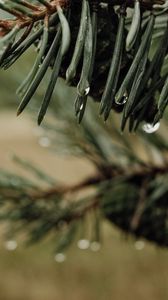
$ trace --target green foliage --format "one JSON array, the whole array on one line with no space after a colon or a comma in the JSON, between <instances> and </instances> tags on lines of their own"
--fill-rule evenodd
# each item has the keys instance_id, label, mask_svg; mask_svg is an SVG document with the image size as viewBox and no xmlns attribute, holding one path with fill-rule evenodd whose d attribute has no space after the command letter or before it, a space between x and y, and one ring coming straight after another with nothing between
<instances>
[{"instance_id":1,"label":"green foliage","mask_svg":"<svg viewBox=\"0 0 168 300\"><path fill-rule=\"evenodd\" d=\"M168 31L167 15L168 11L168 1L157 0L153 1L134 1L134 7L131 11L132 1L106 1L102 3L98 0L77 0L65 1L33 1L34 5L28 1L4 1L0 6L5 11L11 14L11 19L0 21L2 50L0 62L1 68L8 69L33 43L37 49L37 57L30 72L17 91L22 100L18 109L19 115L30 101L51 66L52 72L43 97L38 117L38 125L42 122L52 97L58 76L66 78L67 83L76 86L77 92L75 103L75 113L81 123L86 107L88 94L100 102L100 114L104 115L106 121L113 109L122 113L121 129L124 130L127 123L130 131L136 130L142 121L147 121L155 126L163 116L167 106L168 90L167 67L168 41L167 37Z\"/></svg>"},{"instance_id":2,"label":"green foliage","mask_svg":"<svg viewBox=\"0 0 168 300\"><path fill-rule=\"evenodd\" d=\"M64 251L78 235L83 241L89 233L85 228L87 224L87 218L93 220L91 233L89 239L99 244L102 219L107 219L124 231L136 237L142 237L161 246L168 247L168 191L167 187L168 177L168 146L166 132L166 117L162 122L162 131L156 132L159 126L158 122L165 112L168 96L167 80L168 68L168 41L167 37L168 29L168 2L154 1L155 5L151 5L151 1L135 2L133 17L129 15L129 8L125 6L125 1L120 1L119 10L115 5L117 1L102 4L97 1L75 0L70 2L68 7L63 1L59 5L54 1L33 1L34 5L27 1L4 1L0 7L11 14L11 19L0 21L1 35L0 43L4 46L1 57L1 67L8 68L33 44L37 50L37 56L32 69L18 90L22 100L18 110L18 115L25 108L35 93L42 80L50 68L51 74L40 109L38 120L39 125L46 112L59 76L66 78L68 84L75 85L77 94L75 104L75 112L79 122L83 121L79 129L71 112L73 104L64 94L64 88L61 89L62 98L52 105L52 113L56 119L43 123L46 133L52 141L53 150L59 147L74 155L83 157L95 166L95 174L78 183L69 186L55 181L30 163L19 158L15 157L15 161L35 175L37 179L36 183L1 170L0 175L0 202L1 208L0 221L9 220L12 224L12 230L18 233L23 230L27 231L29 243L36 242L47 236L56 236L58 241L56 252ZM121 136L119 128L124 129L128 121L130 131L137 130L142 122L142 126L133 144L127 133ZM97 115L97 104L90 101L89 94L96 100L100 101L100 113L108 120L106 124ZM144 145L143 149L145 158L138 154L138 145ZM120 125L114 111L122 112ZM39 180L48 184L48 188L42 189ZM87 105L87 114L83 118ZM69 25L71 30L71 40L70 35ZM111 118L111 109L113 113Z\"/></svg>"},{"instance_id":3,"label":"green foliage","mask_svg":"<svg viewBox=\"0 0 168 300\"><path fill-rule=\"evenodd\" d=\"M28 162L14 156L14 161L33 174L38 179L32 182L1 170L0 174L1 206L1 221L7 220L12 223L12 231L18 233L23 231L27 233L29 243L36 242L47 236L56 237L58 243L54 251L63 252L72 242L77 237L82 240L88 238L97 243L100 242L101 226L103 219L108 219L124 231L136 237L142 237L161 246L168 247L168 208L167 204L168 190L167 186L168 178L168 163L167 158L168 146L164 132L168 123L163 121L162 130L148 135L141 129L133 142L126 134L121 137L117 124L118 117L111 127L111 119L105 124L98 118L95 109L95 103L89 106L86 117L78 129L76 125L76 121L70 111L71 101L65 107L66 99L63 94L61 99L57 98L56 107L52 106L52 113L54 117L45 122L43 127L48 137L52 142L52 149L58 151L67 150L71 155L84 157L95 166L95 174L82 181L72 185L60 184ZM138 145L144 145L144 156L149 156L150 161L138 155ZM88 217L91 221L91 231L87 229ZM42 189L40 182L48 183L48 187ZM153 151L157 153L156 157L151 160ZM148 153L145 148L148 144Z\"/></svg>"}]
</instances>

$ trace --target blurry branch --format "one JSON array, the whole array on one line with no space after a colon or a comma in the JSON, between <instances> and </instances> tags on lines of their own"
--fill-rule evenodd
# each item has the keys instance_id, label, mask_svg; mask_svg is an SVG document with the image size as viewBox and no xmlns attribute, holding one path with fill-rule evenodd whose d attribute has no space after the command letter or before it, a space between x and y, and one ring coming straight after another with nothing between
<instances>
[{"instance_id":1,"label":"blurry branch","mask_svg":"<svg viewBox=\"0 0 168 300\"><path fill-rule=\"evenodd\" d=\"M146 168L142 167L141 166L138 171L136 167L134 171L132 168L127 170L123 170L119 169L119 170L114 166L109 167L105 166L104 169L104 173L106 174L96 174L87 178L81 182L71 185L65 185L57 186L56 188L52 187L52 188L42 192L33 193L32 196L33 199L48 199L54 197L52 196L60 195L66 198L66 194L72 194L77 192L81 192L85 189L87 189L91 187L94 187L108 180L119 179L125 178L125 179L138 177L147 178L154 177L158 175L161 175L168 174L168 162L167 165L159 167L151 166L146 166Z\"/></svg>"},{"instance_id":2,"label":"blurry branch","mask_svg":"<svg viewBox=\"0 0 168 300\"><path fill-rule=\"evenodd\" d=\"M69 107L64 105L64 101L57 99L57 106L51 110L54 116L59 116L56 124L51 121L46 124L45 133L51 141L51 148L58 150L58 146L74 155L78 154L82 157L86 157L95 166L95 172L83 180L74 184L60 183L49 177L35 166L19 158L14 157L15 162L31 173L41 181L49 184L49 188L42 188L38 181L32 182L1 170L0 175L0 203L1 207L0 220L5 220L12 223L13 232L26 232L30 242L36 242L50 234L58 234L56 252L64 251L76 237L88 238L95 242L100 243L100 232L103 219L107 219L124 231L136 237L142 237L161 246L168 247L167 225L168 213L168 185L168 144L162 135L162 131L151 134L146 138L146 134L141 131L139 133L144 144L149 143L149 158L152 152L156 150L158 160L146 161L139 158L135 146L136 142L131 146L131 140L123 136L122 141L120 134L113 123L113 127L99 121L93 109L87 113L87 117L78 130L76 123L69 111ZM81 227L86 226L87 218L91 219L92 225L92 238L87 232L83 233ZM94 218L98 221L93 222Z\"/></svg>"}]
</instances>

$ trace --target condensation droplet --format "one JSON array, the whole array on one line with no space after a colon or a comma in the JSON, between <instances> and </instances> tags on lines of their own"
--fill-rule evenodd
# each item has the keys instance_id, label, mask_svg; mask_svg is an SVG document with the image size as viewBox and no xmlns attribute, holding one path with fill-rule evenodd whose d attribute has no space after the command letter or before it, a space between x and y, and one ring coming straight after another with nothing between
<instances>
[{"instance_id":1,"label":"condensation droplet","mask_svg":"<svg viewBox=\"0 0 168 300\"><path fill-rule=\"evenodd\" d=\"M62 253L57 253L54 258L56 262L61 263L63 263L66 259L66 255Z\"/></svg>"},{"instance_id":2,"label":"condensation droplet","mask_svg":"<svg viewBox=\"0 0 168 300\"><path fill-rule=\"evenodd\" d=\"M13 251L16 250L16 249L18 245L16 241L14 240L9 240L5 242L4 245L5 249L9 251Z\"/></svg>"},{"instance_id":3,"label":"condensation droplet","mask_svg":"<svg viewBox=\"0 0 168 300\"><path fill-rule=\"evenodd\" d=\"M82 250L85 250L89 248L90 244L89 240L85 239L82 239L78 241L77 244L78 248Z\"/></svg>"},{"instance_id":4,"label":"condensation droplet","mask_svg":"<svg viewBox=\"0 0 168 300\"><path fill-rule=\"evenodd\" d=\"M51 144L51 142L49 138L47 137L40 137L38 143L39 141L39 145L43 147L47 147L46 148L50 146Z\"/></svg>"},{"instance_id":5,"label":"condensation droplet","mask_svg":"<svg viewBox=\"0 0 168 300\"><path fill-rule=\"evenodd\" d=\"M136 250L140 250L139 251L144 249L145 245L145 242L140 240L136 241L134 245Z\"/></svg>"},{"instance_id":6,"label":"condensation droplet","mask_svg":"<svg viewBox=\"0 0 168 300\"><path fill-rule=\"evenodd\" d=\"M98 242L96 241L92 241L94 242L91 242L90 247L91 250L95 252L100 250L101 246L102 245Z\"/></svg>"},{"instance_id":7,"label":"condensation droplet","mask_svg":"<svg viewBox=\"0 0 168 300\"><path fill-rule=\"evenodd\" d=\"M151 134L149 133L154 133L155 132L159 129L160 125L160 122L156 123L155 125L148 123L147 123L142 126L142 128L145 132Z\"/></svg>"}]
</instances>

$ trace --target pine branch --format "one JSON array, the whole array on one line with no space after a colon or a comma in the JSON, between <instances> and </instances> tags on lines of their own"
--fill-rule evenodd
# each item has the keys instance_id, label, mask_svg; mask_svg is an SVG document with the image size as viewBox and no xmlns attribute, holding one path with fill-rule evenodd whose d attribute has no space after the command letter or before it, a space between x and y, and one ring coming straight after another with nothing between
<instances>
[{"instance_id":1,"label":"pine branch","mask_svg":"<svg viewBox=\"0 0 168 300\"><path fill-rule=\"evenodd\" d=\"M167 20L168 2L160 0L153 1L149 0L135 1L106 1L102 4L99 0L45 1L36 1L32 4L27 1L16 0L1 2L1 8L13 15L14 19L5 19L0 21L1 44L4 50L1 57L0 64L4 69L9 68L31 45L35 44L37 48L37 59L26 79L18 89L18 93L22 100L18 110L18 115L23 111L33 97L44 76L50 67L53 69L50 82L47 87L42 102L38 118L38 125L42 122L52 97L58 76L66 78L67 83L77 87L77 95L75 103L75 113L80 123L82 121L87 103L87 98L90 94L95 100L100 101L100 113L107 119L112 110L122 112L121 130L123 130L128 122L130 131L137 129L140 123L146 121L154 126L163 116L167 106L167 78L168 70L163 69L166 65L168 49L167 40L168 25ZM155 36L159 35L158 47L154 49L153 42ZM129 18L128 7L133 6L133 17ZM20 38L17 37L23 28L27 29ZM121 6L117 11L115 4ZM158 92L160 95L158 100Z\"/></svg>"},{"instance_id":2,"label":"pine branch","mask_svg":"<svg viewBox=\"0 0 168 300\"><path fill-rule=\"evenodd\" d=\"M115 224L124 230L136 236L143 237L156 243L162 246L168 246L167 227L166 223L168 210L166 204L168 193L166 186L166 178L168 178L168 164L165 168L152 168L147 172L143 170L135 171L130 174L126 174L119 172L112 176L107 178L97 175L89 178L75 185L69 186L64 185L58 186L42 192L36 192L36 188L30 187L22 191L19 185L11 188L10 184L6 187L1 188L1 207L4 201L4 207L0 217L1 220L9 220L15 224L19 222L26 223L24 230L28 231L32 240L36 242L40 239L45 237L48 231L58 230L61 223L70 226L75 222L82 221L84 217L98 209L102 213ZM81 192L91 186L96 190L83 198L79 196ZM157 182L163 182L158 189ZM47 231L44 230L44 224L47 224ZM40 236L36 237L39 231ZM125 191L129 192L129 197ZM148 221L148 227L146 224Z\"/></svg>"},{"instance_id":3,"label":"pine branch","mask_svg":"<svg viewBox=\"0 0 168 300\"><path fill-rule=\"evenodd\" d=\"M36 4L38 5L33 5L30 3L26 1L15 1L17 0L11 2L16 3L14 2L18 3L21 7L17 6L14 10L11 3L11 9L10 7L10 3L5 4L5 3L0 6L1 9L7 12L16 17L16 19L6 20L1 20L0 23L0 27L2 27L5 31L1 32L2 37L3 36L11 30L17 25L19 29L21 29L33 24L38 21L43 20L44 20L47 15L50 16L57 12L57 7L59 6L64 7L66 2L67 1L54 0L50 2L50 3L46 1L45 4L40 1L42 5ZM30 12L26 10L26 9L21 12L20 13L19 8L24 8L24 7L29 9L31 11Z\"/></svg>"},{"instance_id":4,"label":"pine branch","mask_svg":"<svg viewBox=\"0 0 168 300\"><path fill-rule=\"evenodd\" d=\"M81 151L81 155L88 159L97 168L94 174L77 183L69 185L55 181L33 165L27 162L15 157L15 161L28 171L33 172L41 182L48 182L49 188L43 189L39 183L35 184L36 180L32 182L26 180L4 172L0 171L0 195L1 213L0 217L1 221L6 220L13 223L12 228L14 228L26 231L30 242L36 242L43 238L50 233L61 235L61 240L58 239L58 251L64 251L75 238L79 229L84 220L91 215L92 220L97 214L100 216L98 220L100 227L103 219L107 219L124 231L136 237L142 237L161 246L168 247L167 227L168 209L167 203L168 191L167 187L168 173L168 167L167 154L168 146L165 139L159 133L155 133L155 137L148 135L147 141L151 149L155 147L162 163L158 164L155 160L148 162L138 158L136 150L132 149L130 141L122 139L122 144L118 133L111 127L100 123L94 111L88 112L87 119L82 123L80 131L76 128L75 121L70 113L68 106L65 111L65 104L60 100L60 105L56 105L57 109L55 113L60 117L60 122L59 126L48 124L46 130L53 133L53 137L58 137L57 132L62 133L62 141L67 142L69 150L78 147ZM94 224L92 229L95 237L96 242L101 242L96 238L98 229ZM62 241L62 237L67 242L61 249ZM52 140L52 144L61 144L56 140ZM61 120L61 114L64 114L63 122ZM114 140L120 139L120 145ZM66 119L64 113L67 112ZM147 135L142 135L145 139ZM61 146L65 147L65 143ZM75 151L72 155L76 155ZM104 137L106 141L104 144Z\"/></svg>"},{"instance_id":5,"label":"pine branch","mask_svg":"<svg viewBox=\"0 0 168 300\"><path fill-rule=\"evenodd\" d=\"M54 197L52 196L60 195L66 198L66 194L70 194L80 192L85 189L88 189L89 187L93 187L104 182L108 180L117 179L118 181L121 177L122 178L128 179L137 177L142 178L154 177L160 175L168 174L168 163L167 165L158 167L159 166L150 166L142 167L137 170L137 168L124 170L118 169L112 165L113 166L104 166L103 171L104 169L104 174L96 174L92 176L87 178L81 182L68 186L64 185L58 186L55 188L48 189L47 191L40 192L36 192L31 195L33 199L48 199Z\"/></svg>"}]
</instances>

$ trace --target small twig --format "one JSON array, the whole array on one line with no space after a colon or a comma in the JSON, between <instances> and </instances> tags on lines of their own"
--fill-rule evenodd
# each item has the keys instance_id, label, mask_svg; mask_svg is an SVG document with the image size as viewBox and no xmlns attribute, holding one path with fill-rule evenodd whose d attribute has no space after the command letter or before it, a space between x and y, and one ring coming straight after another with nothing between
<instances>
[{"instance_id":1,"label":"small twig","mask_svg":"<svg viewBox=\"0 0 168 300\"><path fill-rule=\"evenodd\" d=\"M145 203L147 191L147 188L148 180L144 179L146 180L142 183L142 185L140 189L139 196L139 200L136 207L135 211L130 223L130 227L131 231L135 232L138 227L140 223L141 217L143 214L145 207Z\"/></svg>"},{"instance_id":2,"label":"small twig","mask_svg":"<svg viewBox=\"0 0 168 300\"><path fill-rule=\"evenodd\" d=\"M25 16L24 14L16 11L12 9L4 9L7 11L11 14L17 17L15 18L17 19L0 20L0 27L4 28L6 31L7 32L8 32L13 29L17 24L19 28L23 28L28 26L33 23L44 19L46 15L50 16L56 12L57 10L58 5L62 7L66 7L67 5L67 1L65 0L54 0L51 2L49 7L37 6L35 11L35 7L33 5L34 9L33 8L34 12L32 13L32 17Z\"/></svg>"}]
</instances>

